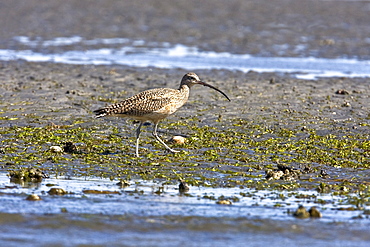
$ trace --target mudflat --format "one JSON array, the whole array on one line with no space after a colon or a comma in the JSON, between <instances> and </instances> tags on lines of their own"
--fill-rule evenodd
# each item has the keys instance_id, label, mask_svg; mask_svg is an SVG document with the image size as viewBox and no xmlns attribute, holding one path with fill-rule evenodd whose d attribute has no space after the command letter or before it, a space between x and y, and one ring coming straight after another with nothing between
<instances>
[{"instance_id":1,"label":"mudflat","mask_svg":"<svg viewBox=\"0 0 370 247\"><path fill-rule=\"evenodd\" d=\"M214 1L84 1L43 1L31 0L26 2L18 1L8 1L1 4L0 14L5 21L0 32L0 48L17 50L30 49L26 45L16 41L15 37L24 36L32 40L79 36L86 39L119 37L149 42L166 42L196 47L206 50L235 53L245 53L260 56L310 56L332 58L348 58L369 59L367 32L370 33L370 3L363 1L292 1L288 0L268 1ZM349 134L360 135L359 139L367 141L369 133L369 78L323 78L315 80L299 80L289 74L263 73L220 70L196 70L201 79L219 88L228 94L232 101L228 102L208 88L194 86L189 102L178 112L165 121L165 126L171 123L181 123L187 119L198 127L209 126L226 130L240 121L252 128L264 128L273 132L278 129L291 130L295 136L302 130L314 131L325 136L331 134L341 138ZM188 71L177 69L138 68L122 66L72 65L57 63L36 63L19 60L17 61L0 61L1 127L24 126L68 125L81 121L86 128L114 126L125 130L122 135L126 138L132 137L134 128L131 122L115 120L94 120L92 111L105 105L121 100L146 89L158 87L178 88L181 77ZM62 46L33 46L33 50L45 53L85 49L79 44L66 44ZM369 162L367 151L363 147L362 152L365 168ZM178 131L188 131L184 127Z\"/></svg>"}]
</instances>

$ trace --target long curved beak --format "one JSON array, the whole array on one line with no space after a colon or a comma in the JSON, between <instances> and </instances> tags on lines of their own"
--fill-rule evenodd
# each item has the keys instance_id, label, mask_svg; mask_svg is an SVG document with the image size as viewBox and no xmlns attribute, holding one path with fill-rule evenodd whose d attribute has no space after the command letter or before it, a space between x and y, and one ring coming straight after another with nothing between
<instances>
[{"instance_id":1,"label":"long curved beak","mask_svg":"<svg viewBox=\"0 0 370 247\"><path fill-rule=\"evenodd\" d=\"M204 86L209 87L217 91L227 98L230 102L231 101L227 95L223 92L217 88L209 84L202 81L198 81L200 82L196 83Z\"/></svg>"}]
</instances>

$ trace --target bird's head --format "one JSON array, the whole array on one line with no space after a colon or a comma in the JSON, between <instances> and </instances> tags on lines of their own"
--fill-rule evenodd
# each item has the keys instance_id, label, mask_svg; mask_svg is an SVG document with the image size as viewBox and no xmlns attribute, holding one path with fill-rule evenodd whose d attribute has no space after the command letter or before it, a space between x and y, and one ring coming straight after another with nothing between
<instances>
[{"instance_id":1,"label":"bird's head","mask_svg":"<svg viewBox=\"0 0 370 247\"><path fill-rule=\"evenodd\" d=\"M231 101L227 95L225 93L213 86L200 80L197 74L191 72L184 75L181 81L181 83L180 87L184 85L187 85L190 89L193 85L198 84L209 87L217 91L223 95L230 101Z\"/></svg>"}]
</instances>

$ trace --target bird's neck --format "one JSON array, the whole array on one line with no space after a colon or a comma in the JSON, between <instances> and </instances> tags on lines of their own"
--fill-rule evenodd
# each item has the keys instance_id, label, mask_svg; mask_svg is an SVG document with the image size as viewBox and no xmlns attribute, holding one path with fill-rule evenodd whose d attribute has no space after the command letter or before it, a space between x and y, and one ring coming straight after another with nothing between
<instances>
[{"instance_id":1,"label":"bird's neck","mask_svg":"<svg viewBox=\"0 0 370 247\"><path fill-rule=\"evenodd\" d=\"M189 92L190 91L190 87L188 85L184 84L180 85L180 86L178 90L181 92L187 92L185 91Z\"/></svg>"},{"instance_id":2,"label":"bird's neck","mask_svg":"<svg viewBox=\"0 0 370 247\"><path fill-rule=\"evenodd\" d=\"M180 93L180 94L185 95L186 99L189 95L190 91L190 87L188 85L184 84L179 86L181 87L178 89Z\"/></svg>"}]
</instances>

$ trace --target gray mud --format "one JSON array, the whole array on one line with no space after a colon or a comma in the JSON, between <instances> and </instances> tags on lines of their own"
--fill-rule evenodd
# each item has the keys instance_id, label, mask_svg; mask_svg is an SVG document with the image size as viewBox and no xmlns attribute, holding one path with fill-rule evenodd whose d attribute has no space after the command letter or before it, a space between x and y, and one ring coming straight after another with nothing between
<instances>
[{"instance_id":1,"label":"gray mud","mask_svg":"<svg viewBox=\"0 0 370 247\"><path fill-rule=\"evenodd\" d=\"M224 119L239 118L250 120L259 120L267 126L271 125L298 126L310 123L312 128L330 130L329 126L340 126L351 132L363 131L368 132L368 128L359 124L369 124L369 110L368 98L370 87L366 78L328 78L310 81L295 79L287 75L266 73L262 74L252 72L247 73L218 70L194 71L205 81L223 90L233 101L227 102L217 93L205 87L194 87L189 101L180 111L169 118L171 122L179 118L195 116L199 110L211 109L204 112L201 117L207 123L214 122L221 114ZM161 87L178 88L181 77L188 71L180 70L169 70L138 68L114 66L71 65L47 63L20 62L2 62L0 78L3 83L0 86L3 93L1 100L3 117L16 117L34 115L42 122L68 121L68 119L79 117L94 122L92 111L102 106L128 97L136 93L150 88ZM290 110L290 116L296 120L290 123L282 113ZM27 124L24 118L20 118L12 123ZM5 121L1 124L6 126L11 123Z\"/></svg>"}]
</instances>

